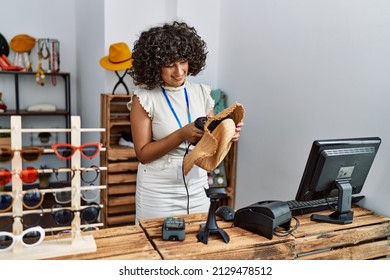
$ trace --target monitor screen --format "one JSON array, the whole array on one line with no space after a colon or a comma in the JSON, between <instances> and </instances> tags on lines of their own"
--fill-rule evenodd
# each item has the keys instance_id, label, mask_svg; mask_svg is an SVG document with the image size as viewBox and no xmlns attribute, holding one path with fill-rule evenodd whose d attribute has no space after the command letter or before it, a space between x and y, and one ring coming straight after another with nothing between
<instances>
[{"instance_id":1,"label":"monitor screen","mask_svg":"<svg viewBox=\"0 0 390 280\"><path fill-rule=\"evenodd\" d=\"M296 201L306 201L332 197L338 197L338 203L336 211L328 216L313 214L311 219L318 221L343 224L352 222L353 216L351 209L351 204L352 194L356 194L360 193L362 189L381 142L380 137L367 137L363 138L317 140L313 142L312 146L296 197Z\"/></svg>"}]
</instances>

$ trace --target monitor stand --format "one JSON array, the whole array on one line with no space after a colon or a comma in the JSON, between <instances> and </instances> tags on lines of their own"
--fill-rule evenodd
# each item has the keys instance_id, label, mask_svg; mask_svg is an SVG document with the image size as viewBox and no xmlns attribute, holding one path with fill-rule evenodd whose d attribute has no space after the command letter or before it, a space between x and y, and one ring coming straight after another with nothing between
<instances>
[{"instance_id":1,"label":"monitor stand","mask_svg":"<svg viewBox=\"0 0 390 280\"><path fill-rule=\"evenodd\" d=\"M353 211L350 211L351 207L352 193L352 187L348 181L341 181L336 183L336 188L339 190L338 195L338 201L337 210L331 214L327 216L327 215L314 214L311 216L311 220L320 222L324 222L338 224L348 224L352 223L353 219Z\"/></svg>"}]
</instances>

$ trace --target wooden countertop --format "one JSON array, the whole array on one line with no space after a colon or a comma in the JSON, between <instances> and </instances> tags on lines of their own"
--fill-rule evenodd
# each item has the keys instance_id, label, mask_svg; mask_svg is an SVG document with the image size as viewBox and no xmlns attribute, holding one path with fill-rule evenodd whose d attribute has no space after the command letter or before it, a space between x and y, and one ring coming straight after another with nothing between
<instances>
[{"instance_id":1,"label":"wooden countertop","mask_svg":"<svg viewBox=\"0 0 390 280\"><path fill-rule=\"evenodd\" d=\"M231 222L218 221L218 226L226 231L230 237L230 241L227 245L220 236L214 234L209 237L209 241L207 245L197 241L196 235L199 230L199 223L204 222L207 218L206 214L184 216L187 224L186 238L183 242L163 241L161 235L161 227L163 219L157 219L141 221L141 225L152 243L163 259L237 259L244 260L248 259L281 260L304 259L326 259L330 260L343 259L390 259L390 219L376 214L372 211L355 206L352 210L354 211L353 223L344 225L314 222L310 220L311 214L298 216L299 226L292 234L284 237L274 236L270 239L237 227L233 227ZM329 210L320 212L327 215L333 212ZM296 222L292 221L291 226Z\"/></svg>"},{"instance_id":2,"label":"wooden countertop","mask_svg":"<svg viewBox=\"0 0 390 280\"><path fill-rule=\"evenodd\" d=\"M145 259L154 260L160 260L161 258L158 252L153 247L140 226L134 225L132 226L116 227L97 230L83 233L83 235L93 235L96 245L97 250L93 252L71 255L57 257L49 259L74 260L94 260L98 259L113 260L119 259L122 260L141 260Z\"/></svg>"},{"instance_id":3,"label":"wooden countertop","mask_svg":"<svg viewBox=\"0 0 390 280\"><path fill-rule=\"evenodd\" d=\"M234 227L231 222L217 221L218 226L226 231L230 238L230 242L226 244L219 234L211 234L206 245L198 241L196 236L200 229L200 225L207 220L207 213L188 215L184 216L186 223L186 237L184 241L162 241L162 228L163 218L141 221L140 225L108 228L85 233L93 236L96 243L96 252L63 256L49 259L88 259L155 260L164 259L168 260L193 259L228 259L251 260L257 259L272 260L315 259L390 259L390 218L384 217L366 209L354 207L354 219L352 223L344 225L314 222L310 220L310 214L303 215L297 217L300 223L299 227L292 234L283 237L275 236L271 239L248 231L238 227ZM328 214L332 211L322 211L323 214ZM292 226L296 223L292 220Z\"/></svg>"}]
</instances>

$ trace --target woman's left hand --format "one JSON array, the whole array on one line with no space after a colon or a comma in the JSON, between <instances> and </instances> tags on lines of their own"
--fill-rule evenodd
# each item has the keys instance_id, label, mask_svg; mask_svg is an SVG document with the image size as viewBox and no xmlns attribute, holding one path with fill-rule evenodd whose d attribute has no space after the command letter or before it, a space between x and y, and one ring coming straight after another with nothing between
<instances>
[{"instance_id":1,"label":"woman's left hand","mask_svg":"<svg viewBox=\"0 0 390 280\"><path fill-rule=\"evenodd\" d=\"M236 142L238 141L240 137L240 133L241 129L244 125L244 124L242 121L240 124L239 122L236 126L236 131L235 129L236 133L233 136L231 140L232 142Z\"/></svg>"}]
</instances>

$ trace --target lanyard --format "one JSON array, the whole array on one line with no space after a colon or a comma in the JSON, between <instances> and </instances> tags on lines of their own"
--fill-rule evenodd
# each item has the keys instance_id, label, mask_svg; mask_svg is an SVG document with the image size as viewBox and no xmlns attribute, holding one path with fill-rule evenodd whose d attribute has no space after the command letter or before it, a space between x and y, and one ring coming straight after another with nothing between
<instances>
[{"instance_id":1,"label":"lanyard","mask_svg":"<svg viewBox=\"0 0 390 280\"><path fill-rule=\"evenodd\" d=\"M174 109L166 92L164 88L162 86L161 88L165 98L166 99L169 106L180 128L182 128L182 125ZM187 91L185 87L184 89L184 93L187 107L188 117L188 123L191 123L191 116L189 108L189 101Z\"/></svg>"}]
</instances>

